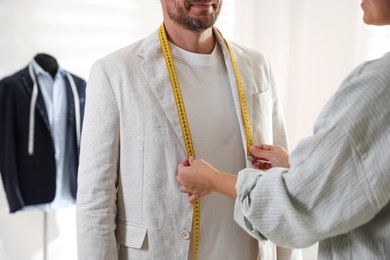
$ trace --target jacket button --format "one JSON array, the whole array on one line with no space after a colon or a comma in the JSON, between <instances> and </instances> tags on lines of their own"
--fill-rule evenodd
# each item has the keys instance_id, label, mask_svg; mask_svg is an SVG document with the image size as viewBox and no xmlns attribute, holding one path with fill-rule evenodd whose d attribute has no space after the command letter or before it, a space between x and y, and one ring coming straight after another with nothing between
<instances>
[{"instance_id":1,"label":"jacket button","mask_svg":"<svg viewBox=\"0 0 390 260\"><path fill-rule=\"evenodd\" d=\"M181 234L182 239L186 240L190 239L190 232L188 231L182 231Z\"/></svg>"}]
</instances>

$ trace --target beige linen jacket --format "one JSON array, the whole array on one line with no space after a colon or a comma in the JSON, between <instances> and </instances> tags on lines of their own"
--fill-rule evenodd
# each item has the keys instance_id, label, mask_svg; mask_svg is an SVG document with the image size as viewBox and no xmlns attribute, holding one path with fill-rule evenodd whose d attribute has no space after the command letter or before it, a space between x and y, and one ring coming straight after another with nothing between
<instances>
[{"instance_id":1,"label":"beige linen jacket","mask_svg":"<svg viewBox=\"0 0 390 260\"><path fill-rule=\"evenodd\" d=\"M192 227L192 205L188 203L186 194L181 193L175 178L178 163L186 157L184 141L173 93L157 32L148 37L101 59L93 65L87 87L85 118L83 123L78 181L77 210L77 232L78 256L79 260L154 259L187 259L190 243L187 236ZM246 95L248 110L252 125L254 143L266 143L287 146L285 130L281 109L269 64L261 54L231 43L241 74ZM235 105L239 120L243 146L236 148L246 150L246 138L243 126L236 79L228 51L220 34L214 27L214 32L222 49L232 88ZM233 218L233 214L225 217Z\"/></svg>"}]
</instances>

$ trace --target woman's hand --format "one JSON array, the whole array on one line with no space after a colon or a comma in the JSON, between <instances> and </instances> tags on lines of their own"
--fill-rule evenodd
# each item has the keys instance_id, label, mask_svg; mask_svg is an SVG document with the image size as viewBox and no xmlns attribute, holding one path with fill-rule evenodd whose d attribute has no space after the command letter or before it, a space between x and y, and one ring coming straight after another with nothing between
<instances>
[{"instance_id":1,"label":"woman's hand","mask_svg":"<svg viewBox=\"0 0 390 260\"><path fill-rule=\"evenodd\" d=\"M236 196L235 184L238 177L232 174L224 173L217 170L212 166L203 160L191 158L182 161L178 166L178 172L176 179L180 185L180 191L184 193L188 193L188 201L192 203L204 196L205 196L215 191L230 197L234 199Z\"/></svg>"},{"instance_id":2,"label":"woman's hand","mask_svg":"<svg viewBox=\"0 0 390 260\"><path fill-rule=\"evenodd\" d=\"M214 191L213 182L212 178L218 171L206 162L202 160L197 160L191 157L190 158L182 161L178 166L178 173L176 179L179 183L181 192L190 194L188 200L192 203L204 196Z\"/></svg>"},{"instance_id":3,"label":"woman's hand","mask_svg":"<svg viewBox=\"0 0 390 260\"><path fill-rule=\"evenodd\" d=\"M249 149L253 157L252 165L257 169L263 170L267 170L273 167L279 167L288 168L290 167L288 159L290 158L286 150L282 146L262 144L262 145L253 146Z\"/></svg>"}]
</instances>

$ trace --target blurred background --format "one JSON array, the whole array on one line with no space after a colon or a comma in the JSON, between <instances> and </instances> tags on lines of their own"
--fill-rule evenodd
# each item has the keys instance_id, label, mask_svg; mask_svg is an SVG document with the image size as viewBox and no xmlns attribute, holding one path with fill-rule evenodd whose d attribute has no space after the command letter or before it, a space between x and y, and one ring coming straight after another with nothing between
<instances>
[{"instance_id":1,"label":"blurred background","mask_svg":"<svg viewBox=\"0 0 390 260\"><path fill-rule=\"evenodd\" d=\"M324 104L337 89L341 82L352 69L363 61L380 57L390 48L390 31L388 27L371 27L363 24L359 0L244 0L224 0L223 10L219 19L217 25L226 38L262 52L270 59L283 103L291 150L303 138L311 134L314 122ZM126 46L155 31L162 22L160 0L58 0L54 1L44 0L0 0L0 79L12 74L26 66L37 53L46 53L55 57L61 67L87 80L92 63L103 56L119 48ZM18 212L10 214L3 187L0 182L0 259L5 260L58 260L77 259L76 248L75 206L44 213L40 211ZM316 260L317 244L303 250L305 260Z\"/></svg>"}]
</instances>

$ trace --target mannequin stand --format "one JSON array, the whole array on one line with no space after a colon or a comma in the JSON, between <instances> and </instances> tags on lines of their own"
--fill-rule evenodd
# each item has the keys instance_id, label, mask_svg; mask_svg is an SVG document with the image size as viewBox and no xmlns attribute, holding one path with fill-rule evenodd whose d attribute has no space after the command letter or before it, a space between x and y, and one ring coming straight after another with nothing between
<instances>
[{"instance_id":1,"label":"mannequin stand","mask_svg":"<svg viewBox=\"0 0 390 260\"><path fill-rule=\"evenodd\" d=\"M43 228L43 260L47 260L47 213L48 212L44 211Z\"/></svg>"}]
</instances>

